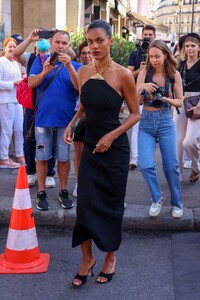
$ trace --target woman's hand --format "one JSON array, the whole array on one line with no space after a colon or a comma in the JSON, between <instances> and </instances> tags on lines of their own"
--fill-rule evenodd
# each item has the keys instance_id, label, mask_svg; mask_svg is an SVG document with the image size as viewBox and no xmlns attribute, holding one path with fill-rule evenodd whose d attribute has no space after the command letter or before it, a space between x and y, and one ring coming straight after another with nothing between
<instances>
[{"instance_id":1,"label":"woman's hand","mask_svg":"<svg viewBox=\"0 0 200 300\"><path fill-rule=\"evenodd\" d=\"M63 135L63 139L66 144L71 144L74 138L74 134L72 130L72 126L70 125L68 125L66 129L65 130L65 131Z\"/></svg>"},{"instance_id":2,"label":"woman's hand","mask_svg":"<svg viewBox=\"0 0 200 300\"><path fill-rule=\"evenodd\" d=\"M144 83L142 87L142 89L150 93L152 93L156 91L158 87L157 84L150 82L148 83Z\"/></svg>"},{"instance_id":3,"label":"woman's hand","mask_svg":"<svg viewBox=\"0 0 200 300\"><path fill-rule=\"evenodd\" d=\"M93 154L98 153L107 152L111 146L112 143L114 139L111 133L107 133L109 134L106 134L100 139L96 145L95 149L93 150Z\"/></svg>"},{"instance_id":4,"label":"woman's hand","mask_svg":"<svg viewBox=\"0 0 200 300\"><path fill-rule=\"evenodd\" d=\"M196 119L200 118L200 105L199 107L198 105L188 110L189 111L193 111L192 119Z\"/></svg>"}]
</instances>

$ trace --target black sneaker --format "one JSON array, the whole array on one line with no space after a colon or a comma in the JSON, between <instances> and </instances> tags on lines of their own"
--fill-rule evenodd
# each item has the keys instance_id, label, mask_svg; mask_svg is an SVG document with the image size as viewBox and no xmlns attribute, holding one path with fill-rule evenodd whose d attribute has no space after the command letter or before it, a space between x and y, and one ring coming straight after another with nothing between
<instances>
[{"instance_id":1,"label":"black sneaker","mask_svg":"<svg viewBox=\"0 0 200 300\"><path fill-rule=\"evenodd\" d=\"M42 191L37 194L36 202L36 206L38 210L40 210L44 211L49 209L49 205L47 199L47 195L45 191Z\"/></svg>"},{"instance_id":2,"label":"black sneaker","mask_svg":"<svg viewBox=\"0 0 200 300\"><path fill-rule=\"evenodd\" d=\"M63 190L59 193L59 197L58 198L61 203L62 208L67 209L69 209L73 207L74 206L74 202L68 197L68 192L67 190Z\"/></svg>"}]
</instances>

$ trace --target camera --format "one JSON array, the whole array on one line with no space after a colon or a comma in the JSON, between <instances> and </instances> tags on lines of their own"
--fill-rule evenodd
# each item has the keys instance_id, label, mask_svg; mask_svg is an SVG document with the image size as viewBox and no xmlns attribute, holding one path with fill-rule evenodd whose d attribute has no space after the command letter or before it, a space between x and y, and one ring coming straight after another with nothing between
<instances>
[{"instance_id":1,"label":"camera","mask_svg":"<svg viewBox=\"0 0 200 300\"><path fill-rule=\"evenodd\" d=\"M56 31L50 30L43 30L39 32L39 38L42 39L48 39L52 38L55 32Z\"/></svg>"},{"instance_id":2,"label":"camera","mask_svg":"<svg viewBox=\"0 0 200 300\"><path fill-rule=\"evenodd\" d=\"M150 42L150 38L144 38L141 46L142 53L143 59L143 61L146 61L147 55L147 51L151 41Z\"/></svg>"},{"instance_id":3,"label":"camera","mask_svg":"<svg viewBox=\"0 0 200 300\"><path fill-rule=\"evenodd\" d=\"M164 103L162 99L162 98L165 94L165 88L161 87L158 86L158 87L155 92L152 93L153 98L152 101L152 106L156 108L160 108L162 107Z\"/></svg>"},{"instance_id":4,"label":"camera","mask_svg":"<svg viewBox=\"0 0 200 300\"><path fill-rule=\"evenodd\" d=\"M51 58L50 59L50 65L55 66L58 61L59 53L58 52L54 52Z\"/></svg>"}]
</instances>

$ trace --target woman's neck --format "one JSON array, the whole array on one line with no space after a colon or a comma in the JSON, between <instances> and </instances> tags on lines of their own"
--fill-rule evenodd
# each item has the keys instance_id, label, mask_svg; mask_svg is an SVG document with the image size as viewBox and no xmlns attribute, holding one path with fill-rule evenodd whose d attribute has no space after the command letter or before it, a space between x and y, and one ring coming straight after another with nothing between
<instances>
[{"instance_id":1,"label":"woman's neck","mask_svg":"<svg viewBox=\"0 0 200 300\"><path fill-rule=\"evenodd\" d=\"M14 61L13 56L7 55L5 53L4 57L6 57L9 61L13 61L13 59Z\"/></svg>"},{"instance_id":2,"label":"woman's neck","mask_svg":"<svg viewBox=\"0 0 200 300\"><path fill-rule=\"evenodd\" d=\"M197 56L189 57L191 56L187 57L187 62L190 63L194 63L200 58Z\"/></svg>"}]
</instances>

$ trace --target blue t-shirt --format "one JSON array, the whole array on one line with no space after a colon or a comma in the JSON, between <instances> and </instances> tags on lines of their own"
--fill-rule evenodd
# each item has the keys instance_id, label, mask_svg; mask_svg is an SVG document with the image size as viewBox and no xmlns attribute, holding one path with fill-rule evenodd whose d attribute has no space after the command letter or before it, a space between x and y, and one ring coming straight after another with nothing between
<instances>
[{"instance_id":1,"label":"blue t-shirt","mask_svg":"<svg viewBox=\"0 0 200 300\"><path fill-rule=\"evenodd\" d=\"M35 127L66 127L72 119L74 115L74 111L76 103L77 96L77 92L74 88L68 71L64 66L47 88L44 93L38 107L35 119ZM40 57L36 57L31 68L30 72L30 76L38 75L42 70L42 66L41 62ZM44 78L43 82L36 88L36 104L40 93L48 80L53 76L57 69L56 68ZM77 72L82 65L76 62L71 62ZM46 60L50 55L46 55L43 60ZM61 64L59 61L56 66L59 68Z\"/></svg>"}]
</instances>

